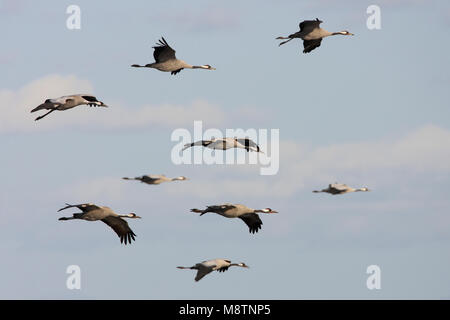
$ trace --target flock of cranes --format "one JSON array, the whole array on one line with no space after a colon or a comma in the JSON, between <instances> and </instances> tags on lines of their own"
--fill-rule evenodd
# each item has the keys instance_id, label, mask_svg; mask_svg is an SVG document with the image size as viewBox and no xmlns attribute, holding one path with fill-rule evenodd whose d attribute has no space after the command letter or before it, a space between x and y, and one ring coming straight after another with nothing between
<instances>
[{"instance_id":1,"label":"flock of cranes","mask_svg":"<svg viewBox=\"0 0 450 320\"><path fill-rule=\"evenodd\" d=\"M137 219L142 218L134 213L120 214L115 213L111 208L90 203L73 205L66 204L66 206L58 210L58 212L75 207L82 212L72 213L72 216L58 218L62 221L72 220L101 221L110 226L120 239L120 243L129 244L135 240L136 235L132 230L125 219ZM248 227L250 233L255 234L261 229L263 222L258 214L274 214L278 212L270 208L254 209L241 204L226 203L219 205L211 205L203 209L191 209L191 212L198 213L202 216L206 213L215 213L227 218L240 218ZM141 68L152 68L175 75L184 69L193 69L216 70L208 64L199 66L191 65L182 60L176 58L175 51L163 37L154 48L153 54L155 62L143 65L134 64L130 67ZM286 37L277 37L283 40L279 45L284 44L294 39L298 38L303 40L304 53L308 53L320 46L323 38L335 35L354 35L346 30L332 33L320 28L321 20L315 20L305 20L299 24L300 30ZM40 120L56 110L63 111L82 105L101 107L108 107L103 102L98 100L95 96L88 94L75 94L47 100L30 111L49 110L34 120ZM255 142L248 138L227 137L225 138L196 141L185 145L183 151L189 148L197 146L220 150L226 150L232 148L243 149L247 151L263 153L261 149ZM249 268L244 262L234 263L227 259L214 259L201 262L189 267L180 266L176 268L198 270L194 281L198 281L213 271L224 272L231 266ZM135 180L152 185L157 185L167 182L188 180L185 176L170 178L162 174L151 174L132 178L124 177L123 180ZM323 192L335 195L361 191L370 191L366 188L351 188L344 184L331 184L325 189L312 191L316 193Z\"/></svg>"}]
</instances>

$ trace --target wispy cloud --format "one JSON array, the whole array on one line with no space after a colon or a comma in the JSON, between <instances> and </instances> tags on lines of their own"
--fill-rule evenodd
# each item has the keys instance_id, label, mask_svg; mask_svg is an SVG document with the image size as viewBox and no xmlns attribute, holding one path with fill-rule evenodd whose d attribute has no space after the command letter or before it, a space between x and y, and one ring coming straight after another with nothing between
<instances>
[{"instance_id":1,"label":"wispy cloud","mask_svg":"<svg viewBox=\"0 0 450 320\"><path fill-rule=\"evenodd\" d=\"M74 76L49 75L31 82L17 90L0 89L0 111L2 115L0 119L0 132L12 132L31 131L36 129L36 123L33 123L34 114L30 116L30 110L40 104L47 98L56 97L73 93L80 93L92 91L92 86L89 81L82 80Z\"/></svg>"}]
</instances>

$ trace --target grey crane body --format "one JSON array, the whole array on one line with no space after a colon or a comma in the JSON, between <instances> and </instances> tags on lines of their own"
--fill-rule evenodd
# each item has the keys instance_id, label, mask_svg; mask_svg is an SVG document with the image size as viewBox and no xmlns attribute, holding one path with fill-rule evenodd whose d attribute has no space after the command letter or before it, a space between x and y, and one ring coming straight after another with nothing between
<instances>
[{"instance_id":1,"label":"grey crane body","mask_svg":"<svg viewBox=\"0 0 450 320\"><path fill-rule=\"evenodd\" d=\"M213 271L223 272L227 271L229 267L236 266L245 268L249 268L244 262L238 263L232 263L231 260L225 259L211 259L213 260L208 260L198 263L191 267L187 267L179 266L176 268L181 269L186 269L197 270L197 275L196 273L195 281L199 281L205 276Z\"/></svg>"},{"instance_id":2,"label":"grey crane body","mask_svg":"<svg viewBox=\"0 0 450 320\"><path fill-rule=\"evenodd\" d=\"M156 62L144 65L134 64L130 66L140 68L153 68L163 72L171 72L172 76L178 73L184 69L197 69L216 70L209 65L205 65L195 66L189 64L182 60L176 58L175 53L176 51L170 47L164 38L162 37L154 48L154 52L153 55Z\"/></svg>"},{"instance_id":3,"label":"grey crane body","mask_svg":"<svg viewBox=\"0 0 450 320\"><path fill-rule=\"evenodd\" d=\"M354 188L350 187L345 184L333 183L335 184L329 184L328 188L320 190L315 190L312 192L317 193L329 193L333 195L344 194L354 192L365 192L370 191L369 189L365 187L361 188Z\"/></svg>"},{"instance_id":4,"label":"grey crane body","mask_svg":"<svg viewBox=\"0 0 450 320\"><path fill-rule=\"evenodd\" d=\"M54 99L48 99L43 103L37 107L31 110L31 113L41 110L51 110L43 115L36 118L35 121L39 120L43 118L49 114L54 111L62 111L73 108L77 106L84 105L88 105L92 107L109 107L102 102L98 100L95 96L87 94L77 94L73 95L64 96Z\"/></svg>"},{"instance_id":5,"label":"grey crane body","mask_svg":"<svg viewBox=\"0 0 450 320\"><path fill-rule=\"evenodd\" d=\"M179 181L189 180L187 178L183 176L179 176L174 178L169 178L162 174L158 175L144 175L140 177L131 178L125 177L122 179L127 180L135 180L140 181L147 184L154 185L158 185L164 182Z\"/></svg>"},{"instance_id":6,"label":"grey crane body","mask_svg":"<svg viewBox=\"0 0 450 320\"><path fill-rule=\"evenodd\" d=\"M260 148L255 142L248 138L236 138L227 137L223 138L214 138L210 140L202 140L186 144L182 150L183 151L191 147L197 146L201 146L213 149L223 150L227 150L232 148L236 148L245 149L247 152L252 151L256 152L263 153Z\"/></svg>"},{"instance_id":7,"label":"grey crane body","mask_svg":"<svg viewBox=\"0 0 450 320\"><path fill-rule=\"evenodd\" d=\"M355 35L346 30L338 32L330 32L320 27L320 23L324 22L316 18L316 20L305 20L299 24L300 31L297 32L286 37L277 37L277 39L288 39L279 44L280 46L292 40L292 39L299 38L303 40L303 44L304 48L303 53L307 53L310 52L321 45L321 42L323 38L336 35Z\"/></svg>"},{"instance_id":8,"label":"grey crane body","mask_svg":"<svg viewBox=\"0 0 450 320\"><path fill-rule=\"evenodd\" d=\"M104 206L98 206L94 204L90 203L74 205L67 204L67 206L58 210L58 212L71 208L77 208L81 210L81 213L75 213L70 217L63 217L59 218L60 221L64 221L68 220L79 219L89 221L102 221L111 227L116 233L119 236L121 243L127 244L134 240L136 236L127 223L123 218L141 218L134 213L124 214L118 214L114 212L111 208Z\"/></svg>"},{"instance_id":9,"label":"grey crane body","mask_svg":"<svg viewBox=\"0 0 450 320\"><path fill-rule=\"evenodd\" d=\"M260 229L262 225L262 221L257 213L267 213L265 214L279 213L271 208L259 209L253 209L241 204L236 204L224 203L226 204L208 206L203 210L195 209L191 209L191 212L200 213L200 217L201 216L208 212L215 213L227 218L240 218L243 222L247 224L250 233L256 233Z\"/></svg>"},{"instance_id":10,"label":"grey crane body","mask_svg":"<svg viewBox=\"0 0 450 320\"><path fill-rule=\"evenodd\" d=\"M185 61L177 59L171 59L166 61L157 63L146 64L145 66L140 66L141 67L153 68L163 72L170 72L173 74L175 74L186 68L191 69L195 68L194 67L194 66L187 64ZM133 66L136 67L140 67L136 65L135 65ZM196 68L201 68L198 66L196 66Z\"/></svg>"}]
</instances>

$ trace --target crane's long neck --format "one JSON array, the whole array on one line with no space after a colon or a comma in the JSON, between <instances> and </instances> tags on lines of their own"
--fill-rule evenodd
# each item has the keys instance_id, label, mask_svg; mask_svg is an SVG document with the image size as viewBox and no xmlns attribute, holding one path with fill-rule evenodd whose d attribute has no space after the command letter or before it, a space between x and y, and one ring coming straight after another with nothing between
<instances>
[{"instance_id":1,"label":"crane's long neck","mask_svg":"<svg viewBox=\"0 0 450 320\"><path fill-rule=\"evenodd\" d=\"M189 64L184 61L180 60L181 66L182 68L191 69L210 69L211 67L207 65L202 65L198 66L192 65Z\"/></svg>"},{"instance_id":2,"label":"crane's long neck","mask_svg":"<svg viewBox=\"0 0 450 320\"><path fill-rule=\"evenodd\" d=\"M189 64L182 60L179 60L180 67L183 68L188 69L192 69L196 67Z\"/></svg>"},{"instance_id":3,"label":"crane's long neck","mask_svg":"<svg viewBox=\"0 0 450 320\"><path fill-rule=\"evenodd\" d=\"M202 66L191 66L192 69L209 69L208 66L204 65L200 65Z\"/></svg>"},{"instance_id":4,"label":"crane's long neck","mask_svg":"<svg viewBox=\"0 0 450 320\"><path fill-rule=\"evenodd\" d=\"M327 36L342 35L346 35L348 34L344 31L338 31L340 32L335 32L331 33L329 31Z\"/></svg>"},{"instance_id":5,"label":"crane's long neck","mask_svg":"<svg viewBox=\"0 0 450 320\"><path fill-rule=\"evenodd\" d=\"M135 214L131 213L129 214L118 214L117 216L121 218L136 218L137 216Z\"/></svg>"},{"instance_id":6,"label":"crane's long neck","mask_svg":"<svg viewBox=\"0 0 450 320\"><path fill-rule=\"evenodd\" d=\"M232 263L227 267L236 266L244 268L248 268L248 266L243 263Z\"/></svg>"}]
</instances>

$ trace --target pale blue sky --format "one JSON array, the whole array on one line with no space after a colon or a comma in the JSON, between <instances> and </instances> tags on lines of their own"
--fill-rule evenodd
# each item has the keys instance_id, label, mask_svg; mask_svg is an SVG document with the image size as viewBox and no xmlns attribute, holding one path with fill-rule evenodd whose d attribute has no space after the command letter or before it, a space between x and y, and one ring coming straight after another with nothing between
<instances>
[{"instance_id":1,"label":"pale blue sky","mask_svg":"<svg viewBox=\"0 0 450 320\"><path fill-rule=\"evenodd\" d=\"M169 1L16 1L0 0L0 30L3 39L0 54L0 147L0 216L1 235L0 298L189 299L263 299L352 298L371 299L450 298L450 219L448 189L450 181L449 43L450 7L448 1L403 0L389 1ZM280 172L274 176L260 176L258 166L174 166L170 160L172 130L181 127L192 130L193 120L204 120L204 127L280 129L281 149ZM106 204L118 212L136 212L144 219L128 222L138 238L131 246L124 247L106 225L82 221L60 222L56 212L65 202ZM188 209L226 202L243 203L251 207L271 207L281 213L262 216L263 226L258 234L250 235L244 223L214 215L197 216ZM193 64L211 64L217 71L184 70L176 76L151 70L129 68L130 64L153 62L152 47L162 35L177 52L177 57ZM279 48L275 37L297 32L299 21L318 17L325 22L321 26L330 31L350 30L355 36L325 38L321 46L306 56L298 39ZM105 110L84 107L54 114L36 123L29 111L47 98L88 91L112 107ZM195 284L193 272L174 268L221 256L249 264L250 270L232 269L223 274L214 273ZM136 176L148 173L164 173L169 176L185 175L191 180L152 187L119 179L124 176ZM336 181L374 189L369 193L358 193L335 197L310 192ZM67 265L78 264L82 271L82 290L72 292L65 287ZM371 291L366 288L366 268L373 263L382 267L381 291ZM71 4L79 5L82 13L81 30L66 29L66 7ZM381 7L382 30L368 30L366 8L373 3Z\"/></svg>"}]
</instances>

